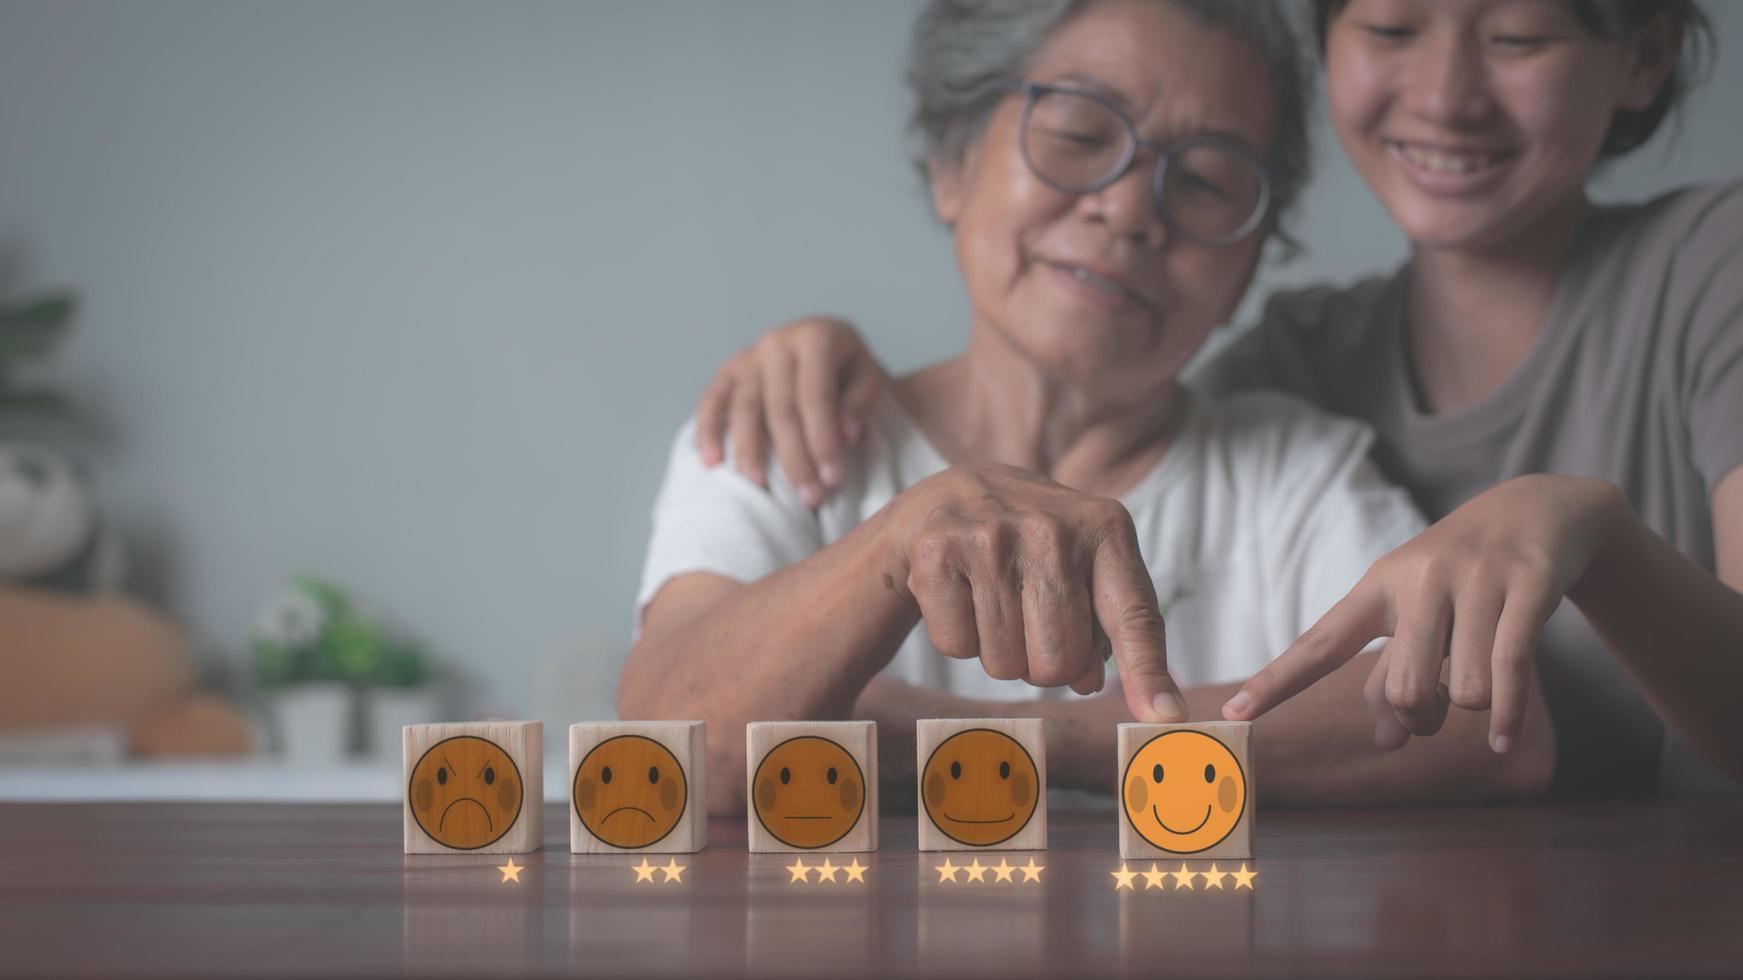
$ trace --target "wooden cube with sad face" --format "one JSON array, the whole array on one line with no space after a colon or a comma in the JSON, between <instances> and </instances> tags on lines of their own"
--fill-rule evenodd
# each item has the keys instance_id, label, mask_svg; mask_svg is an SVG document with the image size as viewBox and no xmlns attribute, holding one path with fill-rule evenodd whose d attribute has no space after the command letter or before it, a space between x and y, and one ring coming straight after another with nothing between
<instances>
[{"instance_id":1,"label":"wooden cube with sad face","mask_svg":"<svg viewBox=\"0 0 1743 980\"><path fill-rule=\"evenodd\" d=\"M1129 859L1179 857L1201 859L1250 859L1255 787L1250 754L1251 722L1208 721L1165 725L1119 724L1117 736L1120 796L1119 837L1121 857Z\"/></svg>"},{"instance_id":2,"label":"wooden cube with sad face","mask_svg":"<svg viewBox=\"0 0 1743 980\"><path fill-rule=\"evenodd\" d=\"M869 851L877 849L877 770L875 722L760 722L747 725L747 780L749 849L753 852L829 851Z\"/></svg>"},{"instance_id":3,"label":"wooden cube with sad face","mask_svg":"<svg viewBox=\"0 0 1743 980\"><path fill-rule=\"evenodd\" d=\"M543 796L542 721L437 724L406 726L403 731L403 759L405 784L404 849L406 854L473 853L530 853L543 844Z\"/></svg>"},{"instance_id":4,"label":"wooden cube with sad face","mask_svg":"<svg viewBox=\"0 0 1743 980\"><path fill-rule=\"evenodd\" d=\"M1037 719L927 719L917 722L916 737L920 789L918 846L920 850L1038 850L1047 848L1046 767L1043 720Z\"/></svg>"},{"instance_id":5,"label":"wooden cube with sad face","mask_svg":"<svg viewBox=\"0 0 1743 980\"><path fill-rule=\"evenodd\" d=\"M705 780L705 729L702 721L590 723L571 725L569 735L571 853L657 852L662 853L693 853L707 844L707 798Z\"/></svg>"}]
</instances>

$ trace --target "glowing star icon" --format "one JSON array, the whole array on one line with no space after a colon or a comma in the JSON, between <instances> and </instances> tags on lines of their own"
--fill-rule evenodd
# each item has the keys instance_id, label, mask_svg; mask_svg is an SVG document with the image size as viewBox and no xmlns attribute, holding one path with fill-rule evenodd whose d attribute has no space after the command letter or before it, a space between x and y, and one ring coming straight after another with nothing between
<instances>
[{"instance_id":1,"label":"glowing star icon","mask_svg":"<svg viewBox=\"0 0 1743 980\"><path fill-rule=\"evenodd\" d=\"M959 866L955 866L948 857L944 863L934 867L940 876L940 883L949 882L954 882L957 870L962 870Z\"/></svg>"},{"instance_id":2,"label":"glowing star icon","mask_svg":"<svg viewBox=\"0 0 1743 980\"><path fill-rule=\"evenodd\" d=\"M524 866L517 866L511 857L509 861L506 865L496 867L502 874L501 882L505 883L510 881L519 882L520 880L519 875L520 871L524 870Z\"/></svg>"},{"instance_id":3,"label":"glowing star icon","mask_svg":"<svg viewBox=\"0 0 1743 980\"><path fill-rule=\"evenodd\" d=\"M668 882L681 881L681 874L688 867L678 865L675 859L671 859L667 865L657 869L665 876L664 881Z\"/></svg>"},{"instance_id":4,"label":"glowing star icon","mask_svg":"<svg viewBox=\"0 0 1743 980\"><path fill-rule=\"evenodd\" d=\"M1231 874L1231 872L1223 872L1218 870L1214 862L1211 867L1210 871L1201 873L1205 881L1205 885L1207 889L1213 887L1219 889L1223 888L1223 879Z\"/></svg>"},{"instance_id":5,"label":"glowing star icon","mask_svg":"<svg viewBox=\"0 0 1743 980\"><path fill-rule=\"evenodd\" d=\"M644 857L639 865L632 866L631 870L635 871L637 883L644 881L650 882L654 881L653 875L658 869L657 867L650 865Z\"/></svg>"},{"instance_id":6,"label":"glowing star icon","mask_svg":"<svg viewBox=\"0 0 1743 980\"><path fill-rule=\"evenodd\" d=\"M857 881L864 883L864 872L870 868L868 866L860 865L855 857L850 864L840 869L846 874L845 883Z\"/></svg>"},{"instance_id":7,"label":"glowing star icon","mask_svg":"<svg viewBox=\"0 0 1743 980\"><path fill-rule=\"evenodd\" d=\"M834 883L836 872L841 869L833 864L827 857L824 862L817 868L819 883Z\"/></svg>"},{"instance_id":8,"label":"glowing star icon","mask_svg":"<svg viewBox=\"0 0 1743 980\"><path fill-rule=\"evenodd\" d=\"M982 866L977 858L972 860L971 864L964 869L967 882L980 882L984 880L985 873L989 870L991 870L990 866Z\"/></svg>"},{"instance_id":9,"label":"glowing star icon","mask_svg":"<svg viewBox=\"0 0 1743 980\"><path fill-rule=\"evenodd\" d=\"M1109 872L1116 879L1115 890L1121 889L1134 890L1133 879L1138 876L1138 872L1130 871L1123 862L1119 871Z\"/></svg>"},{"instance_id":10,"label":"glowing star icon","mask_svg":"<svg viewBox=\"0 0 1743 980\"><path fill-rule=\"evenodd\" d=\"M1149 871L1141 873L1146 882L1145 889L1163 889L1163 882L1168 873L1159 870L1157 864L1153 862Z\"/></svg>"},{"instance_id":11,"label":"glowing star icon","mask_svg":"<svg viewBox=\"0 0 1743 980\"><path fill-rule=\"evenodd\" d=\"M1012 873L1020 869L1009 865L1006 860L1002 859L998 866L989 868L995 876L994 882L1001 882L1014 883L1012 877Z\"/></svg>"},{"instance_id":12,"label":"glowing star icon","mask_svg":"<svg viewBox=\"0 0 1743 980\"><path fill-rule=\"evenodd\" d=\"M1189 890L1193 889L1192 879L1199 873L1190 871L1183 861L1179 871L1166 873L1175 880L1175 886L1177 890L1183 888Z\"/></svg>"},{"instance_id":13,"label":"glowing star icon","mask_svg":"<svg viewBox=\"0 0 1743 980\"><path fill-rule=\"evenodd\" d=\"M1039 882L1044 866L1037 865L1032 857L1030 858L1026 865L1016 869L1024 874L1024 880Z\"/></svg>"},{"instance_id":14,"label":"glowing star icon","mask_svg":"<svg viewBox=\"0 0 1743 980\"><path fill-rule=\"evenodd\" d=\"M804 865L802 860L796 859L795 865L785 866L791 875L790 883L795 882L799 882L804 883L808 882L808 875L812 869Z\"/></svg>"},{"instance_id":15,"label":"glowing star icon","mask_svg":"<svg viewBox=\"0 0 1743 980\"><path fill-rule=\"evenodd\" d=\"M1252 890L1252 881L1257 875L1257 871L1249 871L1245 863L1243 863L1240 871L1228 873L1235 878L1235 889L1245 888Z\"/></svg>"}]
</instances>

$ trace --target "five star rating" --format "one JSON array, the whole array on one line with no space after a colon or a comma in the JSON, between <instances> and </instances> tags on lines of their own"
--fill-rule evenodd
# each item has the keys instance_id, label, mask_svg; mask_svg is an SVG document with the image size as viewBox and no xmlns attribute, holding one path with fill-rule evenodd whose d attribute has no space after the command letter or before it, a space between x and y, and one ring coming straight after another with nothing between
<instances>
[{"instance_id":1,"label":"five star rating","mask_svg":"<svg viewBox=\"0 0 1743 980\"><path fill-rule=\"evenodd\" d=\"M1176 871L1163 870L1157 863L1152 862L1148 870L1133 870L1123 861L1119 869L1111 872L1114 890L1164 890L1165 879L1173 879L1173 890L1195 890L1194 879L1202 877L1205 889L1224 889L1224 879L1233 879L1233 889L1251 889L1259 872L1250 870L1244 862L1238 871L1220 870L1214 862L1208 870L1193 871L1183 862ZM1140 879L1143 883L1141 888L1137 883Z\"/></svg>"},{"instance_id":2,"label":"five star rating","mask_svg":"<svg viewBox=\"0 0 1743 980\"><path fill-rule=\"evenodd\" d=\"M999 883L1040 882L1044 866L1036 864L1033 858L1028 859L1027 865L1011 866L1005 859L1001 859L998 865L984 865L976 858L967 865L956 865L948 857L943 864L935 866L934 870L939 874L939 884L958 883L958 872L962 875L961 883ZM990 872L992 877L989 882L987 877Z\"/></svg>"}]
</instances>

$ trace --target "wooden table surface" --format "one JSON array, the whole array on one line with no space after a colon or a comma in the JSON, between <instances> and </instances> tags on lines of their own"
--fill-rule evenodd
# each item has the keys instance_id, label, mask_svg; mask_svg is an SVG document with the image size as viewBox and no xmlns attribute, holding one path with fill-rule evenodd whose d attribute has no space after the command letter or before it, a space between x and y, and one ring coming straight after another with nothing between
<instances>
[{"instance_id":1,"label":"wooden table surface","mask_svg":"<svg viewBox=\"0 0 1743 980\"><path fill-rule=\"evenodd\" d=\"M743 820L713 820L709 849L676 857L678 880L637 881L638 857L569 855L565 811L549 806L545 851L519 857L519 882L502 880L503 857L402 855L398 809L385 805L19 804L0 806L0 976L53 975L794 975L841 977L900 975L1649 975L1743 973L1743 804L1655 801L1559 806L1259 812L1251 889L1133 878L1133 890L1120 889L1112 813L1053 812L1050 850L1033 853L1040 879L941 880L937 865L999 856L915 852L914 818L884 814L882 850L861 857L863 881L793 880L793 856L747 854Z\"/></svg>"}]
</instances>

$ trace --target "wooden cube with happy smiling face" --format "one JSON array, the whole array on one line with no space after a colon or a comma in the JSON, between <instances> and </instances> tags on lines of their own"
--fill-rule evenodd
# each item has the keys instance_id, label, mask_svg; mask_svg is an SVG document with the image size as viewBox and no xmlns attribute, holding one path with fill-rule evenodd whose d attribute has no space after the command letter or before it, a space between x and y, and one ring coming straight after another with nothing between
<instances>
[{"instance_id":1,"label":"wooden cube with happy smiling face","mask_svg":"<svg viewBox=\"0 0 1743 980\"><path fill-rule=\"evenodd\" d=\"M1045 726L1041 719L925 719L916 723L917 762L920 785L918 846L920 850L1038 850L1047 848Z\"/></svg>"}]
</instances>

